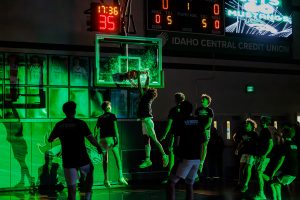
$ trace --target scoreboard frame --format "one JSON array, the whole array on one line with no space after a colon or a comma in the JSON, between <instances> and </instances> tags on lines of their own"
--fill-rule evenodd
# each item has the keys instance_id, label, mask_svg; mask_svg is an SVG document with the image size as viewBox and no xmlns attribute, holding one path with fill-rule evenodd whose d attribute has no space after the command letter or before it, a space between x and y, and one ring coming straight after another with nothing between
<instances>
[{"instance_id":1,"label":"scoreboard frame","mask_svg":"<svg viewBox=\"0 0 300 200\"><path fill-rule=\"evenodd\" d=\"M184 0L147 0L146 3L147 17L146 21L147 25L147 30L156 31L178 32L192 34L225 35L225 29L224 0L216 0L188 1L184 2ZM199 22L199 26L197 26L197 23L192 22L191 19L195 19ZM206 9L207 5L212 5L211 10ZM202 5L204 6L200 9L193 6L200 6ZM171 10L175 8L176 10Z\"/></svg>"}]
</instances>

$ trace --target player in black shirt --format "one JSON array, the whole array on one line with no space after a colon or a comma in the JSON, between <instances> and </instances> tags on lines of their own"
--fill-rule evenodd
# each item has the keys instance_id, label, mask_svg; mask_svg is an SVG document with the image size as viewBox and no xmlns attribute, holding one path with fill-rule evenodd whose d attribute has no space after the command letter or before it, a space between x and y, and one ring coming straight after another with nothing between
<instances>
[{"instance_id":1,"label":"player in black shirt","mask_svg":"<svg viewBox=\"0 0 300 200\"><path fill-rule=\"evenodd\" d=\"M257 127L257 125L255 121L249 118L247 118L245 122L245 125L244 130L242 130L240 134L239 132L236 138L239 142L237 149L237 150L241 156L240 160L239 179L239 183L241 188L241 192L246 192L248 188L248 184L250 180L251 177L252 167L255 161L255 156L256 144L258 136L258 134L254 131Z\"/></svg>"},{"instance_id":2,"label":"player in black shirt","mask_svg":"<svg viewBox=\"0 0 300 200\"><path fill-rule=\"evenodd\" d=\"M191 116L193 108L190 103L186 102L187 103L182 104L181 111L185 117L177 121L176 130L178 139L174 145L175 156L176 160L171 172L168 182L167 193L167 200L175 200L175 188L176 184L180 179L184 179L186 184L186 200L193 200L193 186L196 175L199 167L201 154L201 146L203 138L202 134L199 130L200 126L199 119L196 117Z\"/></svg>"},{"instance_id":3,"label":"player in black shirt","mask_svg":"<svg viewBox=\"0 0 300 200\"><path fill-rule=\"evenodd\" d=\"M298 174L298 167L297 150L297 146L293 140L292 142L292 140L295 135L295 129L287 126L283 128L282 132L284 141L283 150L283 155L279 158L278 159L277 165L271 176L271 183L272 181L271 187L273 196L273 200L281 200L281 185L288 185L293 182Z\"/></svg>"},{"instance_id":4,"label":"player in black shirt","mask_svg":"<svg viewBox=\"0 0 300 200\"><path fill-rule=\"evenodd\" d=\"M277 131L273 136L273 140L274 144L272 149L268 157L270 157L270 161L263 175L264 180L266 181L270 181L271 180L271 176L272 178L278 170L278 168L277 170L279 160L281 160L285 153L285 146L282 132L285 128L284 127L281 131Z\"/></svg>"},{"instance_id":5,"label":"player in black shirt","mask_svg":"<svg viewBox=\"0 0 300 200\"><path fill-rule=\"evenodd\" d=\"M119 145L118 147L119 140L119 136L117 123L117 119L115 115L116 114L111 113L111 103L108 101L104 101L101 106L104 112L104 114L100 116L99 117L96 125L94 130L96 139L100 134L100 145L102 149L104 161L103 159L104 182L104 184L107 188L111 186L109 181L108 178L107 172L108 160L108 150L112 149L116 162L118 170L119 170L119 181L121 184L128 185L126 181L123 176L122 163L119 152Z\"/></svg>"},{"instance_id":6,"label":"player in black shirt","mask_svg":"<svg viewBox=\"0 0 300 200\"><path fill-rule=\"evenodd\" d=\"M212 121L212 120L214 116L213 110L208 106L210 105L212 100L210 96L206 94L202 94L201 97L201 106L196 109L195 114L198 117L200 125L200 131L202 135L203 139L203 143L201 145L201 153L199 170L200 174L202 171L204 162L206 157L207 151L207 147L210 137L210 133Z\"/></svg>"},{"instance_id":7,"label":"player in black shirt","mask_svg":"<svg viewBox=\"0 0 300 200\"><path fill-rule=\"evenodd\" d=\"M99 145L85 122L79 119L75 119L76 109L76 103L72 101L68 101L63 106L63 111L67 117L56 124L49 137L47 142L52 142L59 137L61 143L62 149L62 157L64 172L68 188L68 199L72 200L76 198L76 184L78 177L78 170L80 170L81 174L85 176L86 199L91 199L91 191L93 183L93 166L87 152L85 144L85 137L89 140L92 145L96 147L99 153L101 153L101 149Z\"/></svg>"},{"instance_id":8,"label":"player in black shirt","mask_svg":"<svg viewBox=\"0 0 300 200\"><path fill-rule=\"evenodd\" d=\"M140 101L138 105L137 114L138 119L140 119L142 123L142 129L144 138L145 148L146 157L144 161L139 165L140 168L144 168L149 167L153 164L150 158L151 150L150 139L153 141L161 153L162 155L163 168L167 166L169 161L169 156L165 154L164 150L162 146L158 140L154 129L154 123L152 119L153 118L152 111L152 103L157 96L157 90L152 88L149 88L149 74L147 71L146 76L147 76L144 88L142 87L140 78L141 72L137 70L138 86L140 94Z\"/></svg>"},{"instance_id":9,"label":"player in black shirt","mask_svg":"<svg viewBox=\"0 0 300 200\"><path fill-rule=\"evenodd\" d=\"M262 128L259 135L257 142L256 160L255 167L257 177L259 186L259 190L257 195L253 198L258 199L266 199L266 197L264 193L264 183L263 174L270 160L271 159L267 157L271 151L273 147L273 140L271 130L274 128L270 126L271 122L271 118L266 116L262 116L260 120L260 121Z\"/></svg>"},{"instance_id":10,"label":"player in black shirt","mask_svg":"<svg viewBox=\"0 0 300 200\"><path fill-rule=\"evenodd\" d=\"M169 112L168 116L168 120L167 125L165 132L160 141L161 141L165 140L169 133L171 134L170 144L169 145L169 153L170 151L169 158L170 158L169 163L169 168L168 173L169 175L174 164L174 153L173 151L174 137L176 134L176 129L175 125L177 120L180 119L181 115L181 102L182 104L185 100L185 96L183 93L179 92L178 92L174 95L176 106L172 107Z\"/></svg>"}]
</instances>

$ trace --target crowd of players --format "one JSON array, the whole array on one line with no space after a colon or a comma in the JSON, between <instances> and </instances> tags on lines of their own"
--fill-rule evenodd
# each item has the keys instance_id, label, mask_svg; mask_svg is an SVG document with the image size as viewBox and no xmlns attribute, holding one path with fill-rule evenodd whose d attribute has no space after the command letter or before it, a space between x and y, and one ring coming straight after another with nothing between
<instances>
[{"instance_id":1,"label":"crowd of players","mask_svg":"<svg viewBox=\"0 0 300 200\"><path fill-rule=\"evenodd\" d=\"M152 103L157 96L157 90L149 87L149 74L145 73L147 77L144 87L141 84L140 78L141 72L136 71L130 74L130 79L138 79L138 88L140 92L140 99L137 111L137 115L142 125L142 130L144 138L145 150L145 159L138 167L145 168L152 166L150 140L152 140L161 153L162 159L163 167L169 166L169 176L167 182L167 200L175 200L175 187L180 179L184 179L186 186L186 200L193 200L193 185L198 172L202 172L207 153L207 148L210 137L211 126L214 114L210 106L212 99L208 94L201 94L201 104L194 112L192 104L185 99L185 95L180 92L174 94L176 104L169 112L167 127L160 141L157 139L154 127L152 111ZM253 197L256 199L266 199L264 191L264 184L267 180L271 185L273 200L281 200L281 186L290 184L297 177L297 145L292 141L295 134L295 129L291 126L284 126L280 131L271 126L271 117L260 117L261 129L258 134L256 131L257 126L255 121L251 119L246 119L244 126L235 134L234 140L238 143L236 153L241 156L240 162L239 191L245 193L248 189L248 185L251 178L252 167L255 170L259 188L258 193ZM85 136L99 151L105 157L103 167L105 178L105 186L110 187L107 175L107 151L112 149L116 159L117 166L119 170L119 179L120 183L127 185L122 173L122 163L120 159L118 145L119 136L117 126L116 117L111 111L111 103L106 101L101 105L104 111L103 115L99 117L95 129L95 135L97 138L100 134L100 139L96 140L84 121L75 118L76 110L76 106L75 102L68 102L64 104L63 109L66 115L65 119L57 123L49 137L48 141L51 142L57 138L61 140L63 165L68 189L68 199L75 199L76 193L76 181L78 178L78 169L85 178L86 199L90 199L93 180L93 166L86 151L84 140ZM170 155L166 154L160 142L166 138L169 133L171 136Z\"/></svg>"}]
</instances>

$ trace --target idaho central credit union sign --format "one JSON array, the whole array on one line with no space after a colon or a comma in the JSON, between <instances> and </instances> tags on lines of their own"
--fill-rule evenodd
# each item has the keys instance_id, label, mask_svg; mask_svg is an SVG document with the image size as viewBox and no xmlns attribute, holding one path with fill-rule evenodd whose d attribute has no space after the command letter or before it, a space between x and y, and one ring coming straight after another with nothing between
<instances>
[{"instance_id":1,"label":"idaho central credit union sign","mask_svg":"<svg viewBox=\"0 0 300 200\"><path fill-rule=\"evenodd\" d=\"M278 40L258 40L254 38L217 36L213 36L194 34L187 34L172 32L149 32L147 33L153 36L155 34L156 37L162 38L163 48L164 51L177 52L184 52L184 53L194 57L201 57L201 52L206 53L210 53L236 56L237 55L251 55L259 57L280 58L291 58L291 51L290 42Z\"/></svg>"}]
</instances>

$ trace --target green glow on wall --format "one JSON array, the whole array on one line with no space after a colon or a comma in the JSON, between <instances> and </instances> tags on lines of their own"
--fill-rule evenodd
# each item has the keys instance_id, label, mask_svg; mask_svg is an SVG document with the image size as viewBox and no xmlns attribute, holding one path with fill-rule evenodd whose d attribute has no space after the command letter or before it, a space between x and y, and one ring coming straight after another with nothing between
<instances>
[{"instance_id":1,"label":"green glow on wall","mask_svg":"<svg viewBox=\"0 0 300 200\"><path fill-rule=\"evenodd\" d=\"M129 36L107 35L100 35L100 34L96 36L96 58L94 83L96 86L107 87L115 87L120 86L127 87L131 87L130 81L120 78L121 75L132 70L149 71L150 77L150 87L164 87L162 65L162 43L161 39L157 38L137 37ZM142 81L145 81L145 75L141 77ZM133 82L137 83L136 78ZM111 51L107 49L112 49Z\"/></svg>"},{"instance_id":2,"label":"green glow on wall","mask_svg":"<svg viewBox=\"0 0 300 200\"><path fill-rule=\"evenodd\" d=\"M52 156L52 163L58 163L59 167L60 167L57 172L58 179L65 187L65 179L63 174L61 156L61 148L59 140L58 140L51 144L47 142L47 138L57 120L52 120L52 123L47 120L29 120L7 119L6 121L0 123L0 148L1 152L0 173L1 178L0 185L0 191L3 189L21 189L28 188L33 183L37 186L40 182L41 168L46 164L46 156L50 151ZM97 151L90 143L86 141L88 153L95 167L94 176L95 176L94 185L103 185L104 177L102 167L102 157L97 152ZM109 175L112 182L117 182L118 178L118 172L115 166L113 155L110 154L110 166ZM89 128L92 130L96 123L96 119L88 121Z\"/></svg>"},{"instance_id":3,"label":"green glow on wall","mask_svg":"<svg viewBox=\"0 0 300 200\"><path fill-rule=\"evenodd\" d=\"M32 54L20 53L13 54L9 52L5 53L0 52L0 149L1 153L0 172L0 191L4 189L27 189L33 182L36 186L40 181L40 172L46 161L45 158L46 154L50 152L54 155L52 162L58 163L61 168L61 161L60 144L58 141L51 144L46 141L47 137L57 121L65 117L62 111L62 105L67 101L72 100L77 103L77 117L83 119L88 123L90 130L94 129L96 122L96 117L103 113L100 106L103 101L111 98L117 115L127 119L129 115L127 104L127 90L122 90L101 88L91 87L91 73L92 59L93 58L61 55ZM103 185L104 176L103 174L101 157L97 152L87 141L88 151L95 167L95 185ZM110 154L109 175L112 181L116 183L118 179L118 172L115 165L114 156ZM138 57L134 58L132 57L131 61L133 65L138 62L143 62L136 60L143 59ZM58 175L64 184L64 178L61 172ZM118 60L114 60L116 66L120 66ZM136 117L131 112L129 117ZM124 100L120 104L120 97ZM11 94L14 88L15 94ZM15 58L13 61L10 56Z\"/></svg>"}]
</instances>

